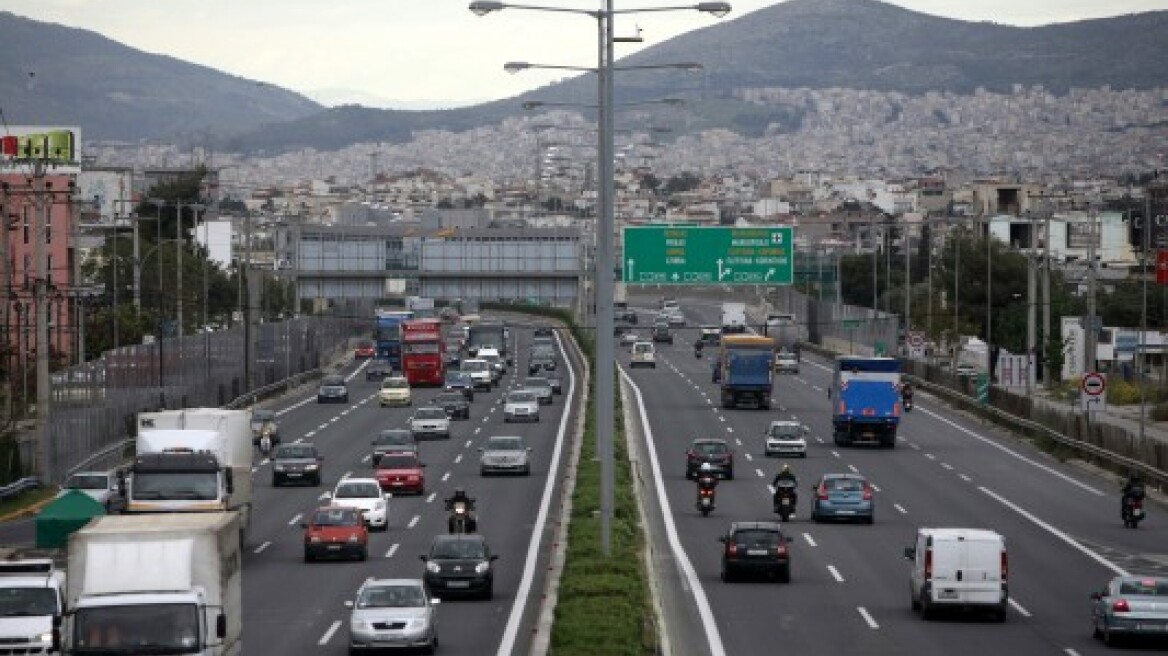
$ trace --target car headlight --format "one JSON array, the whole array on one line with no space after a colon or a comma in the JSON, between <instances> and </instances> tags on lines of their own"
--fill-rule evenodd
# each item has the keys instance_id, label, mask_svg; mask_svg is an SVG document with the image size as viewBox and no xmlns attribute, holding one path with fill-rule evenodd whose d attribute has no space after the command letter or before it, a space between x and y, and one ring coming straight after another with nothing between
<instances>
[{"instance_id":1,"label":"car headlight","mask_svg":"<svg viewBox=\"0 0 1168 656\"><path fill-rule=\"evenodd\" d=\"M485 573L489 570L490 566L489 562L484 561L479 563L475 567L475 571L477 574L481 574Z\"/></svg>"},{"instance_id":2,"label":"car headlight","mask_svg":"<svg viewBox=\"0 0 1168 656\"><path fill-rule=\"evenodd\" d=\"M426 619L414 618L407 621L407 630L417 631L424 628L426 624Z\"/></svg>"},{"instance_id":3,"label":"car headlight","mask_svg":"<svg viewBox=\"0 0 1168 656\"><path fill-rule=\"evenodd\" d=\"M321 542L321 538L317 535L313 535L309 537L309 542L312 543L317 543Z\"/></svg>"},{"instance_id":4,"label":"car headlight","mask_svg":"<svg viewBox=\"0 0 1168 656\"><path fill-rule=\"evenodd\" d=\"M426 564L426 570L431 573L441 573L441 566L435 562L429 561Z\"/></svg>"},{"instance_id":5,"label":"car headlight","mask_svg":"<svg viewBox=\"0 0 1168 656\"><path fill-rule=\"evenodd\" d=\"M374 510L380 511L385 510L386 506L386 502L384 500L380 500L374 503Z\"/></svg>"},{"instance_id":6,"label":"car headlight","mask_svg":"<svg viewBox=\"0 0 1168 656\"><path fill-rule=\"evenodd\" d=\"M315 470L319 468L319 464L309 464L305 465L305 470L310 471L311 471Z\"/></svg>"},{"instance_id":7,"label":"car headlight","mask_svg":"<svg viewBox=\"0 0 1168 656\"><path fill-rule=\"evenodd\" d=\"M363 620L357 619L353 619L351 622L351 629L357 631L366 631L371 629L371 624Z\"/></svg>"},{"instance_id":8,"label":"car headlight","mask_svg":"<svg viewBox=\"0 0 1168 656\"><path fill-rule=\"evenodd\" d=\"M43 644L48 644L52 642L52 634L47 632L38 635L33 637L33 642L39 642Z\"/></svg>"},{"instance_id":9,"label":"car headlight","mask_svg":"<svg viewBox=\"0 0 1168 656\"><path fill-rule=\"evenodd\" d=\"M360 537L359 534L354 533L349 536L347 541L350 543L355 543L359 542Z\"/></svg>"},{"instance_id":10,"label":"car headlight","mask_svg":"<svg viewBox=\"0 0 1168 656\"><path fill-rule=\"evenodd\" d=\"M281 471L279 472L285 471L285 466L281 464L277 464L273 466L275 471Z\"/></svg>"}]
</instances>

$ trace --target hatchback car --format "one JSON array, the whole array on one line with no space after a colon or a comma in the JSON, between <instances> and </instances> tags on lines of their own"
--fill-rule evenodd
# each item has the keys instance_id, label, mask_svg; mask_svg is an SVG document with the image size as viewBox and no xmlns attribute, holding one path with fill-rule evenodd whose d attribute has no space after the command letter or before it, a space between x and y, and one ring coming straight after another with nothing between
<instances>
[{"instance_id":1,"label":"hatchback car","mask_svg":"<svg viewBox=\"0 0 1168 656\"><path fill-rule=\"evenodd\" d=\"M807 446L805 437L810 432L808 427L793 421L776 420L771 422L764 434L764 456L779 456L788 455L806 457Z\"/></svg>"},{"instance_id":2,"label":"hatchback car","mask_svg":"<svg viewBox=\"0 0 1168 656\"><path fill-rule=\"evenodd\" d=\"M343 478L337 484L331 494L331 505L357 509L370 529L387 530L388 526L388 501L378 482L375 478Z\"/></svg>"},{"instance_id":3,"label":"hatchback car","mask_svg":"<svg viewBox=\"0 0 1168 656\"><path fill-rule=\"evenodd\" d=\"M554 395L562 395L562 379L560 373L553 370L554 371L549 371L544 374L548 381Z\"/></svg>"},{"instance_id":4,"label":"hatchback car","mask_svg":"<svg viewBox=\"0 0 1168 656\"><path fill-rule=\"evenodd\" d=\"M866 478L858 474L829 474L824 475L814 488L815 494L812 498L811 516L814 521L819 522L831 519L855 519L871 524L874 518L873 488Z\"/></svg>"},{"instance_id":5,"label":"hatchback car","mask_svg":"<svg viewBox=\"0 0 1168 656\"><path fill-rule=\"evenodd\" d=\"M652 330L652 341L673 344L673 336L668 326L669 325L655 325Z\"/></svg>"},{"instance_id":6,"label":"hatchback car","mask_svg":"<svg viewBox=\"0 0 1168 656\"><path fill-rule=\"evenodd\" d=\"M435 397L432 404L444 409L450 419L459 420L470 420L470 403L462 393L458 392L444 392Z\"/></svg>"},{"instance_id":7,"label":"hatchback car","mask_svg":"<svg viewBox=\"0 0 1168 656\"><path fill-rule=\"evenodd\" d=\"M376 350L374 342L367 340L358 341L354 351L354 357L357 359L367 359L375 357L376 353Z\"/></svg>"},{"instance_id":8,"label":"hatchback car","mask_svg":"<svg viewBox=\"0 0 1168 656\"><path fill-rule=\"evenodd\" d=\"M409 430L416 440L432 438L437 439L450 439L450 420L444 408L438 406L430 405L417 408L409 422Z\"/></svg>"},{"instance_id":9,"label":"hatchback car","mask_svg":"<svg viewBox=\"0 0 1168 656\"><path fill-rule=\"evenodd\" d=\"M348 403L349 399L346 383L343 377L335 375L331 375L323 377L318 388L317 403L333 402Z\"/></svg>"},{"instance_id":10,"label":"hatchback car","mask_svg":"<svg viewBox=\"0 0 1168 656\"><path fill-rule=\"evenodd\" d=\"M375 467L386 454L403 452L416 453L419 449L417 443L411 432L406 429L384 429L372 441L371 462Z\"/></svg>"},{"instance_id":11,"label":"hatchback car","mask_svg":"<svg viewBox=\"0 0 1168 656\"><path fill-rule=\"evenodd\" d=\"M374 473L375 477L383 490L393 493L403 493L407 492L420 495L424 493L425 483L424 464L420 461L417 452L397 452L387 454L380 458Z\"/></svg>"},{"instance_id":12,"label":"hatchback car","mask_svg":"<svg viewBox=\"0 0 1168 656\"><path fill-rule=\"evenodd\" d=\"M395 406L408 406L412 404L412 392L407 379L403 376L398 375L388 377L383 380L377 394L379 407Z\"/></svg>"},{"instance_id":13,"label":"hatchback car","mask_svg":"<svg viewBox=\"0 0 1168 656\"><path fill-rule=\"evenodd\" d=\"M1168 577L1136 576L1118 576L1111 579L1103 590L1091 594L1093 635L1111 647L1122 638L1141 636L1154 636L1161 640L1168 635Z\"/></svg>"},{"instance_id":14,"label":"hatchback car","mask_svg":"<svg viewBox=\"0 0 1168 656\"><path fill-rule=\"evenodd\" d=\"M526 377L523 382L523 388L533 392L536 394L538 402L543 405L549 405L553 403L553 398L554 392L549 381L546 377L532 376L534 377Z\"/></svg>"},{"instance_id":15,"label":"hatchback car","mask_svg":"<svg viewBox=\"0 0 1168 656\"><path fill-rule=\"evenodd\" d=\"M475 383L470 374L460 370L456 370L447 369L444 380L444 389L449 392L459 392L466 398L468 402L473 402L475 390Z\"/></svg>"},{"instance_id":16,"label":"hatchback car","mask_svg":"<svg viewBox=\"0 0 1168 656\"><path fill-rule=\"evenodd\" d=\"M438 647L437 616L434 606L441 602L437 599L431 598L420 579L377 579L369 578L362 584L354 601L345 601L346 607L351 609L349 624L349 653L374 652L389 649L421 650L424 654L433 654Z\"/></svg>"},{"instance_id":17,"label":"hatchback car","mask_svg":"<svg viewBox=\"0 0 1168 656\"><path fill-rule=\"evenodd\" d=\"M308 521L301 524L304 531L304 560L308 562L324 558L355 558L362 561L367 559L368 539L368 532L360 512L354 508L329 506L317 509L309 517Z\"/></svg>"},{"instance_id":18,"label":"hatchback car","mask_svg":"<svg viewBox=\"0 0 1168 656\"><path fill-rule=\"evenodd\" d=\"M261 438L266 432L273 446L280 443L280 430L279 425L275 411L264 408L253 408L250 424L251 426L253 445L258 446Z\"/></svg>"},{"instance_id":19,"label":"hatchback car","mask_svg":"<svg viewBox=\"0 0 1168 656\"><path fill-rule=\"evenodd\" d=\"M441 534L432 540L428 553L421 556L425 566L423 581L430 594L444 598L457 595L476 596L489 600L493 595L494 561L499 557L492 554L484 537L477 534Z\"/></svg>"},{"instance_id":20,"label":"hatchback car","mask_svg":"<svg viewBox=\"0 0 1168 656\"><path fill-rule=\"evenodd\" d=\"M481 475L512 473L524 475L530 475L531 470L530 461L530 450L521 436L490 436L480 449L480 471Z\"/></svg>"},{"instance_id":21,"label":"hatchback car","mask_svg":"<svg viewBox=\"0 0 1168 656\"><path fill-rule=\"evenodd\" d=\"M299 442L280 446L274 449L271 456L272 472L272 486L276 487L286 483L303 483L319 487L322 481L322 469L321 464L323 458L312 443Z\"/></svg>"},{"instance_id":22,"label":"hatchback car","mask_svg":"<svg viewBox=\"0 0 1168 656\"><path fill-rule=\"evenodd\" d=\"M778 522L763 521L765 522L733 522L727 532L717 539L723 543L721 563L721 579L726 582L730 582L742 575L750 574L767 576L783 583L789 582L791 562L788 543Z\"/></svg>"},{"instance_id":23,"label":"hatchback car","mask_svg":"<svg viewBox=\"0 0 1168 656\"><path fill-rule=\"evenodd\" d=\"M698 438L693 440L686 452L686 478L691 479L695 477L702 464L709 463L716 474L727 479L733 479L734 459L734 453L726 440L715 438Z\"/></svg>"},{"instance_id":24,"label":"hatchback car","mask_svg":"<svg viewBox=\"0 0 1168 656\"><path fill-rule=\"evenodd\" d=\"M509 392L505 398L504 409L504 422L508 423L512 421L539 421L539 402L534 392L522 389Z\"/></svg>"},{"instance_id":25,"label":"hatchback car","mask_svg":"<svg viewBox=\"0 0 1168 656\"><path fill-rule=\"evenodd\" d=\"M392 368L388 361L382 360L374 360L368 364L365 370L365 377L366 381L381 381L392 374Z\"/></svg>"}]
</instances>

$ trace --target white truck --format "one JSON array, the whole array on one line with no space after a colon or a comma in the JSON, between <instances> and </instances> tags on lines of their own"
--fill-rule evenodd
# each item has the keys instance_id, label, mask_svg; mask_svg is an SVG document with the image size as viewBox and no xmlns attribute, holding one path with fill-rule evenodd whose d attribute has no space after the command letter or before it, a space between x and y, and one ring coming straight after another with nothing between
<instances>
[{"instance_id":1,"label":"white truck","mask_svg":"<svg viewBox=\"0 0 1168 656\"><path fill-rule=\"evenodd\" d=\"M25 654L50 654L53 649L53 632L64 613L66 577L63 571L55 567L53 560L48 558L29 558L18 560L6 560L0 563L0 653Z\"/></svg>"},{"instance_id":2,"label":"white truck","mask_svg":"<svg viewBox=\"0 0 1168 656\"><path fill-rule=\"evenodd\" d=\"M187 409L140 413L137 418L138 433L136 441L137 453L129 471L129 480L119 483L126 501L125 513L192 513L238 511L242 542L250 521L253 498L252 474L253 452L250 410L233 410L214 408L192 408Z\"/></svg>"},{"instance_id":3,"label":"white truck","mask_svg":"<svg viewBox=\"0 0 1168 656\"><path fill-rule=\"evenodd\" d=\"M434 298L415 296L408 296L406 302L406 308L414 313L414 318L432 318L438 316L435 307L435 302Z\"/></svg>"},{"instance_id":4,"label":"white truck","mask_svg":"<svg viewBox=\"0 0 1168 656\"><path fill-rule=\"evenodd\" d=\"M100 516L70 536L68 551L67 611L61 631L64 653L76 655L195 654L202 656L233 656L242 653L242 567L238 514L232 512L143 516Z\"/></svg>"},{"instance_id":5,"label":"white truck","mask_svg":"<svg viewBox=\"0 0 1168 656\"><path fill-rule=\"evenodd\" d=\"M724 302L722 305L722 313L721 326L723 334L745 333L747 327L746 308L746 304L738 302Z\"/></svg>"}]
</instances>

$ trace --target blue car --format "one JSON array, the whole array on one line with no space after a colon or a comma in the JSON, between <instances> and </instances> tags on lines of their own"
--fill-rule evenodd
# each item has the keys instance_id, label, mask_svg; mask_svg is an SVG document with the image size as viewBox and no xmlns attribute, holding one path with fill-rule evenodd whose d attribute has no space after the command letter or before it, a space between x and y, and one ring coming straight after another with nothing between
<instances>
[{"instance_id":1,"label":"blue car","mask_svg":"<svg viewBox=\"0 0 1168 656\"><path fill-rule=\"evenodd\" d=\"M812 499L812 519L817 522L835 519L858 520L868 524L874 523L874 505L873 488L866 478L857 474L840 474L825 474L815 487L815 495Z\"/></svg>"}]
</instances>

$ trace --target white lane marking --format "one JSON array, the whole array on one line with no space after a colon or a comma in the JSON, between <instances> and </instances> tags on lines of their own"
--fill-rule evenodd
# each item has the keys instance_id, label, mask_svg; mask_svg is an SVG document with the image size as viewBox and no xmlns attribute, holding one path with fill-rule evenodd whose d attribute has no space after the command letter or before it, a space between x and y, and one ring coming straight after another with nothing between
<instances>
[{"instance_id":1,"label":"white lane marking","mask_svg":"<svg viewBox=\"0 0 1168 656\"><path fill-rule=\"evenodd\" d=\"M905 508L904 508L899 504L894 504L894 508L902 514L907 514L907 512Z\"/></svg>"},{"instance_id":2,"label":"white lane marking","mask_svg":"<svg viewBox=\"0 0 1168 656\"><path fill-rule=\"evenodd\" d=\"M735 438L735 441L738 446L742 446L743 444L740 438Z\"/></svg>"},{"instance_id":3,"label":"white lane marking","mask_svg":"<svg viewBox=\"0 0 1168 656\"><path fill-rule=\"evenodd\" d=\"M882 490L874 483L869 482L871 483L869 483L873 490L874 491L878 493Z\"/></svg>"},{"instance_id":4,"label":"white lane marking","mask_svg":"<svg viewBox=\"0 0 1168 656\"><path fill-rule=\"evenodd\" d=\"M755 469L756 473L758 477L765 477L765 473L760 469Z\"/></svg>"},{"instance_id":5,"label":"white lane marking","mask_svg":"<svg viewBox=\"0 0 1168 656\"><path fill-rule=\"evenodd\" d=\"M869 612L863 607L857 607L857 609L860 614L872 630L879 629L879 626Z\"/></svg>"},{"instance_id":6,"label":"white lane marking","mask_svg":"<svg viewBox=\"0 0 1168 656\"><path fill-rule=\"evenodd\" d=\"M1071 484L1097 496L1105 496L1104 492L1100 491L1065 474L1025 456L994 441L960 425L940 415L922 408L925 413L944 423L960 431L1021 461L1031 465L1063 480Z\"/></svg>"},{"instance_id":7,"label":"white lane marking","mask_svg":"<svg viewBox=\"0 0 1168 656\"><path fill-rule=\"evenodd\" d=\"M944 469L948 470L952 470L954 469L952 465L948 464L949 463L942 462L941 465Z\"/></svg>"},{"instance_id":8,"label":"white lane marking","mask_svg":"<svg viewBox=\"0 0 1168 656\"><path fill-rule=\"evenodd\" d=\"M1069 656L1080 656L1078 652L1075 650L1071 648L1067 648L1063 651Z\"/></svg>"},{"instance_id":9,"label":"white lane marking","mask_svg":"<svg viewBox=\"0 0 1168 656\"><path fill-rule=\"evenodd\" d=\"M254 551L255 554L259 554L268 548L272 544L270 541L266 541L258 546Z\"/></svg>"},{"instance_id":10,"label":"white lane marking","mask_svg":"<svg viewBox=\"0 0 1168 656\"><path fill-rule=\"evenodd\" d=\"M393 557L400 545L398 543L394 543L389 549L385 555L386 559L387 558Z\"/></svg>"},{"instance_id":11,"label":"white lane marking","mask_svg":"<svg viewBox=\"0 0 1168 656\"><path fill-rule=\"evenodd\" d=\"M433 492L428 495L426 499L426 503L431 503L435 500L436 496L436 492Z\"/></svg>"},{"instance_id":12,"label":"white lane marking","mask_svg":"<svg viewBox=\"0 0 1168 656\"><path fill-rule=\"evenodd\" d=\"M531 534L523 567L523 572L497 652L497 656L510 656L515 649L515 644L536 571L542 535L546 524L555 485L557 481L562 451L564 447L565 437L571 413L562 411L555 443L551 457L551 468L547 475L535 523ZM566 398L572 399L576 385L576 375L572 366L567 367L569 379L569 387ZM557 345L565 362L569 361L560 337L556 334ZM618 368L621 376L630 380L623 368ZM660 474L657 470L656 475L660 481Z\"/></svg>"},{"instance_id":13,"label":"white lane marking","mask_svg":"<svg viewBox=\"0 0 1168 656\"><path fill-rule=\"evenodd\" d=\"M725 416L721 415L719 415L719 421L724 422L726 421Z\"/></svg>"},{"instance_id":14,"label":"white lane marking","mask_svg":"<svg viewBox=\"0 0 1168 656\"><path fill-rule=\"evenodd\" d=\"M931 453L926 453L924 454L927 459L933 460L937 459L935 455Z\"/></svg>"},{"instance_id":15,"label":"white lane marking","mask_svg":"<svg viewBox=\"0 0 1168 656\"><path fill-rule=\"evenodd\" d=\"M342 476L341 478L343 479L351 477L353 473L352 471L346 471Z\"/></svg>"},{"instance_id":16,"label":"white lane marking","mask_svg":"<svg viewBox=\"0 0 1168 656\"><path fill-rule=\"evenodd\" d=\"M464 448L469 448L472 446L473 440L468 440L464 443ZM476 429L476 433L478 430L480 429Z\"/></svg>"},{"instance_id":17,"label":"white lane marking","mask_svg":"<svg viewBox=\"0 0 1168 656\"><path fill-rule=\"evenodd\" d=\"M729 426L726 427L726 432L728 433L732 433L734 432L733 427Z\"/></svg>"},{"instance_id":18,"label":"white lane marking","mask_svg":"<svg viewBox=\"0 0 1168 656\"><path fill-rule=\"evenodd\" d=\"M315 435L315 431L310 431L306 434L305 438L300 438L296 439L293 443L300 443L304 442L305 439L310 438L314 435Z\"/></svg>"},{"instance_id":19,"label":"white lane marking","mask_svg":"<svg viewBox=\"0 0 1168 656\"><path fill-rule=\"evenodd\" d=\"M414 515L406 526L411 529L420 521L420 515Z\"/></svg>"},{"instance_id":20,"label":"white lane marking","mask_svg":"<svg viewBox=\"0 0 1168 656\"><path fill-rule=\"evenodd\" d=\"M844 579L834 565L827 565L827 569L835 580L840 583L844 583Z\"/></svg>"},{"instance_id":21,"label":"white lane marking","mask_svg":"<svg viewBox=\"0 0 1168 656\"><path fill-rule=\"evenodd\" d=\"M972 480L971 479L968 475L964 474L958 474L959 478L966 482L970 482Z\"/></svg>"},{"instance_id":22,"label":"white lane marking","mask_svg":"<svg viewBox=\"0 0 1168 656\"><path fill-rule=\"evenodd\" d=\"M816 547L818 545L809 533L803 533L803 536L806 542L812 547Z\"/></svg>"},{"instance_id":23,"label":"white lane marking","mask_svg":"<svg viewBox=\"0 0 1168 656\"><path fill-rule=\"evenodd\" d=\"M461 453L456 456L454 460L454 464L459 464L463 457L463 453L462 455Z\"/></svg>"},{"instance_id":24,"label":"white lane marking","mask_svg":"<svg viewBox=\"0 0 1168 656\"><path fill-rule=\"evenodd\" d=\"M631 387L636 398L641 425L643 429L653 477L653 483L660 508L669 546L693 596L711 656L725 656L726 652L720 635L720 631L713 614L711 605L692 563L680 542L669 499L666 492L652 429L641 390L632 379L622 370L621 375ZM504 656L511 652L504 652L501 647L498 656ZM555 477L549 474L549 481Z\"/></svg>"},{"instance_id":25,"label":"white lane marking","mask_svg":"<svg viewBox=\"0 0 1168 656\"><path fill-rule=\"evenodd\" d=\"M331 492L326 491L324 492L323 492L318 496L318 500L322 501L331 498Z\"/></svg>"},{"instance_id":26,"label":"white lane marking","mask_svg":"<svg viewBox=\"0 0 1168 656\"><path fill-rule=\"evenodd\" d=\"M339 628L342 623L338 620L333 622L318 642L318 645L322 646L328 643Z\"/></svg>"},{"instance_id":27,"label":"white lane marking","mask_svg":"<svg viewBox=\"0 0 1168 656\"><path fill-rule=\"evenodd\" d=\"M816 436L815 438L818 442L822 444L826 442L825 441L822 437Z\"/></svg>"},{"instance_id":28,"label":"white lane marking","mask_svg":"<svg viewBox=\"0 0 1168 656\"><path fill-rule=\"evenodd\" d=\"M441 482L446 482L450 477L452 472L446 471L441 478Z\"/></svg>"},{"instance_id":29,"label":"white lane marking","mask_svg":"<svg viewBox=\"0 0 1168 656\"><path fill-rule=\"evenodd\" d=\"M372 454L366 454L361 460L362 463L366 463L370 461L372 456L370 455Z\"/></svg>"},{"instance_id":30,"label":"white lane marking","mask_svg":"<svg viewBox=\"0 0 1168 656\"><path fill-rule=\"evenodd\" d=\"M302 517L302 514L295 514L288 523L289 526L295 525L299 523Z\"/></svg>"},{"instance_id":31,"label":"white lane marking","mask_svg":"<svg viewBox=\"0 0 1168 656\"><path fill-rule=\"evenodd\" d=\"M258 469L258 467L252 467L250 472L254 474Z\"/></svg>"},{"instance_id":32,"label":"white lane marking","mask_svg":"<svg viewBox=\"0 0 1168 656\"><path fill-rule=\"evenodd\" d=\"M774 497L773 496L775 492L775 487L771 484L767 484L766 487L772 497Z\"/></svg>"},{"instance_id":33,"label":"white lane marking","mask_svg":"<svg viewBox=\"0 0 1168 656\"><path fill-rule=\"evenodd\" d=\"M473 433L477 435L481 431L481 427L476 427L473 432ZM466 448L469 448L470 444L469 440Z\"/></svg>"},{"instance_id":34,"label":"white lane marking","mask_svg":"<svg viewBox=\"0 0 1168 656\"><path fill-rule=\"evenodd\" d=\"M834 457L839 458L841 457L839 453L838 452L833 450L831 452Z\"/></svg>"},{"instance_id":35,"label":"white lane marking","mask_svg":"<svg viewBox=\"0 0 1168 656\"><path fill-rule=\"evenodd\" d=\"M853 465L849 464L848 467L852 472L858 474L859 470Z\"/></svg>"},{"instance_id":36,"label":"white lane marking","mask_svg":"<svg viewBox=\"0 0 1168 656\"><path fill-rule=\"evenodd\" d=\"M1025 617L1031 617L1031 613L1019 604L1013 597L1009 597L1008 602L1018 613Z\"/></svg>"},{"instance_id":37,"label":"white lane marking","mask_svg":"<svg viewBox=\"0 0 1168 656\"><path fill-rule=\"evenodd\" d=\"M320 431L324 430L329 427L327 423L324 424L322 424L317 427L316 431Z\"/></svg>"},{"instance_id":38,"label":"white lane marking","mask_svg":"<svg viewBox=\"0 0 1168 656\"><path fill-rule=\"evenodd\" d=\"M746 459L749 461L752 461L753 459L753 455L749 453L745 453L747 454L744 454Z\"/></svg>"},{"instance_id":39,"label":"white lane marking","mask_svg":"<svg viewBox=\"0 0 1168 656\"><path fill-rule=\"evenodd\" d=\"M1042 528L1072 547L1110 570L1118 576L1130 576L1128 572L1105 558L1101 555L1087 548L1065 533L996 493L983 486L978 486L979 490L1038 526Z\"/></svg>"}]
</instances>

